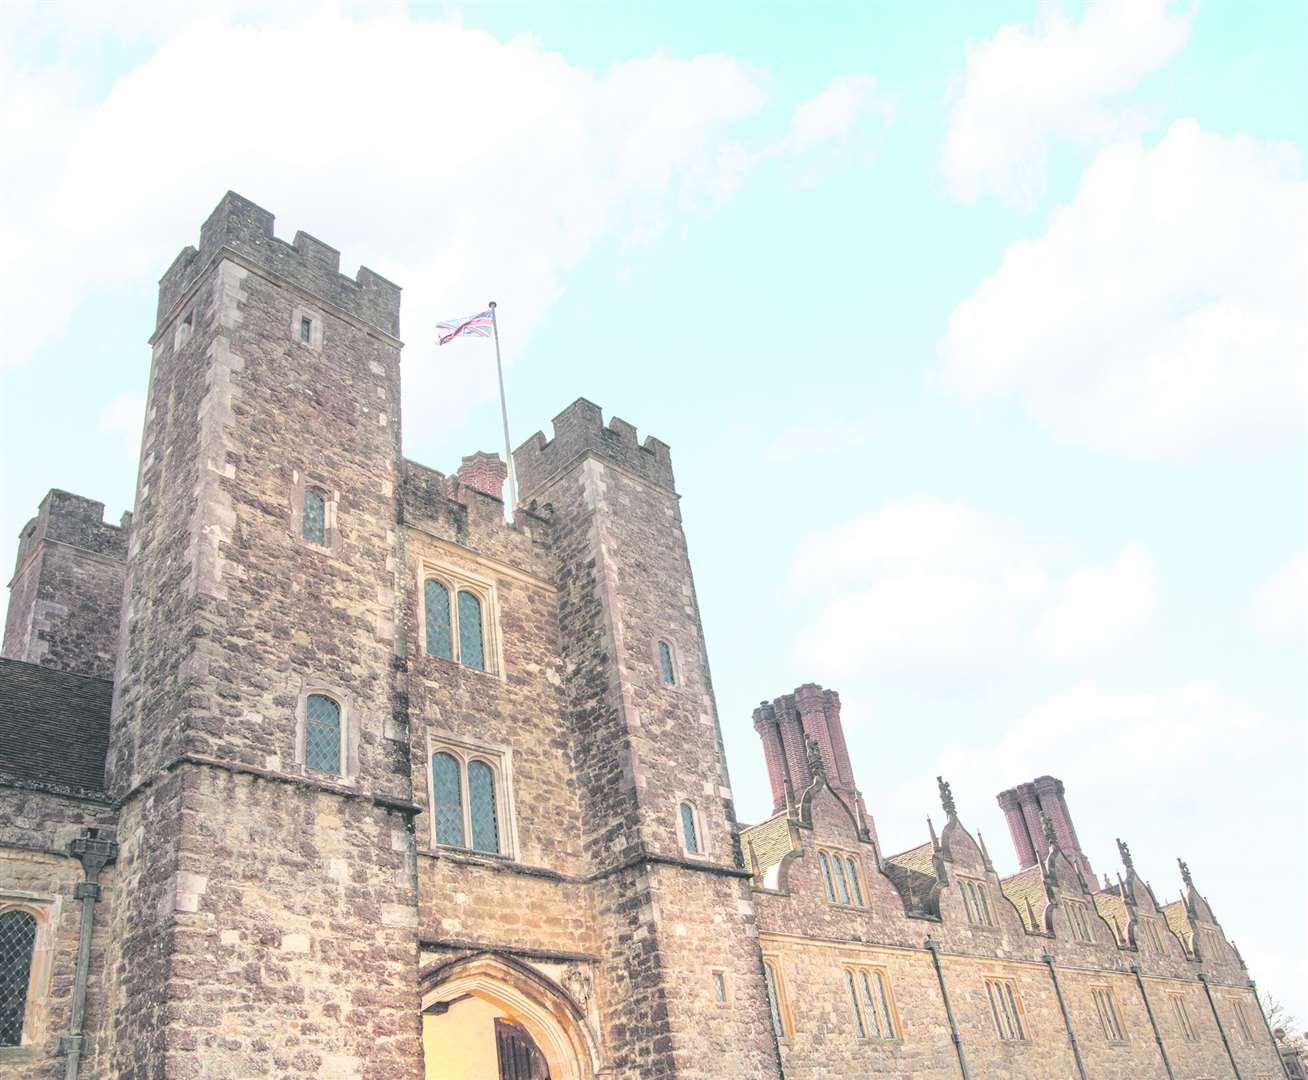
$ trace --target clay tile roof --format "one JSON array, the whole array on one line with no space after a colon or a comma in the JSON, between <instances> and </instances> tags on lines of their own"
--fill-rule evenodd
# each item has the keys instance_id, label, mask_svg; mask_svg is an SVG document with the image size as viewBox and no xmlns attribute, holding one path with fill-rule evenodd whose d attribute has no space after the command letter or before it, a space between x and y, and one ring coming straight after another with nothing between
<instances>
[{"instance_id":1,"label":"clay tile roof","mask_svg":"<svg viewBox=\"0 0 1308 1080\"><path fill-rule=\"evenodd\" d=\"M755 872L761 874L781 861L792 848L787 814L783 813L757 825L749 826L741 830L742 848L747 858L755 861Z\"/></svg>"},{"instance_id":2,"label":"clay tile roof","mask_svg":"<svg viewBox=\"0 0 1308 1080\"><path fill-rule=\"evenodd\" d=\"M1187 950L1192 950L1192 931L1183 900L1177 900L1163 906L1161 910L1173 932L1181 939Z\"/></svg>"},{"instance_id":3,"label":"clay tile roof","mask_svg":"<svg viewBox=\"0 0 1308 1080\"><path fill-rule=\"evenodd\" d=\"M13 779L65 794L103 796L112 688L110 680L84 677L17 660L0 657L0 779Z\"/></svg>"},{"instance_id":4,"label":"clay tile roof","mask_svg":"<svg viewBox=\"0 0 1308 1080\"><path fill-rule=\"evenodd\" d=\"M1092 898L1099 914L1115 932L1121 943L1126 941L1126 930L1129 917L1126 905L1116 890L1095 893Z\"/></svg>"},{"instance_id":5,"label":"clay tile roof","mask_svg":"<svg viewBox=\"0 0 1308 1080\"><path fill-rule=\"evenodd\" d=\"M1042 930L1042 926L1032 925L1029 912L1033 911L1037 919L1042 918L1047 902L1042 871L1040 865L1034 865L1000 881L1000 885L1003 892L1013 903L1027 928L1031 930ZM1030 901L1030 911L1026 904Z\"/></svg>"},{"instance_id":6,"label":"clay tile roof","mask_svg":"<svg viewBox=\"0 0 1308 1080\"><path fill-rule=\"evenodd\" d=\"M936 877L936 871L933 857L934 853L933 844L929 841L923 844L898 854L887 857L887 861L925 875Z\"/></svg>"}]
</instances>

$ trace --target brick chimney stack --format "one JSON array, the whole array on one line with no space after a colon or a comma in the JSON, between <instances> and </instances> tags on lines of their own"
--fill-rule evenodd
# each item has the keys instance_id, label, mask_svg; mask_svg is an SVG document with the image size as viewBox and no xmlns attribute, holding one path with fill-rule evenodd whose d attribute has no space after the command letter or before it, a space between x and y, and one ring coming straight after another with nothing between
<instances>
[{"instance_id":1,"label":"brick chimney stack","mask_svg":"<svg viewBox=\"0 0 1308 1080\"><path fill-rule=\"evenodd\" d=\"M456 475L461 484L475 489L502 501L503 497L503 486L507 476L507 466L498 454L479 451L464 457Z\"/></svg>"},{"instance_id":2,"label":"brick chimney stack","mask_svg":"<svg viewBox=\"0 0 1308 1080\"><path fill-rule=\"evenodd\" d=\"M866 829L871 832L872 824L854 780L840 716L840 701L838 693L813 684L806 684L770 703L764 701L754 712L754 725L762 740L774 801L774 812L779 812L802 795L814 779L805 740L811 737L816 743L828 785L846 800Z\"/></svg>"},{"instance_id":3,"label":"brick chimney stack","mask_svg":"<svg viewBox=\"0 0 1308 1080\"><path fill-rule=\"evenodd\" d=\"M1021 868L1026 869L1045 857L1049 850L1044 838L1041 815L1046 815L1051 820L1059 847L1077 867L1093 888L1096 878L1087 858L1082 851L1067 805L1063 781L1046 775L1002 792L998 795L998 802L1005 815Z\"/></svg>"}]
</instances>

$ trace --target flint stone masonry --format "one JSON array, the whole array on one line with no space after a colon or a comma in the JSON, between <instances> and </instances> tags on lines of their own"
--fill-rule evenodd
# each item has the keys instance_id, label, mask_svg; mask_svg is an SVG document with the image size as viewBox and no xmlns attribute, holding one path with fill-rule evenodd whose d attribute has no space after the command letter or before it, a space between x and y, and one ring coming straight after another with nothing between
<instances>
[{"instance_id":1,"label":"flint stone masonry","mask_svg":"<svg viewBox=\"0 0 1308 1080\"><path fill-rule=\"evenodd\" d=\"M101 504L54 490L23 534L0 672L0 906L24 905L45 919L23 1045L0 1049L0 1072L27 1080L66 1075L56 1040L70 1033L82 872L65 847L85 827L104 829L119 842L96 905L81 1078L141 1080L275 1076L292 1080L413 1080L442 1077L451 1043L441 1043L442 990L469 994L522 1025L549 1059L553 1080L758 1080L960 1076L960 1050L973 1078L1077 1075L1046 956L1053 957L1088 1076L1108 1080L1166 1076L1139 989L1143 981L1177 1078L1232 1075L1199 975L1207 977L1228 1034L1254 1000L1246 971L1203 896L1188 881L1182 899L1162 905L1129 865L1120 888L1088 883L1060 782L1046 776L1030 785L1054 818L1055 844L1018 850L1024 873L1003 879L951 805L926 844L894 856L881 851L848 754L836 692L808 683L755 713L776 801L774 818L749 828L737 823L669 447L580 398L513 453L522 501L506 521L503 460L477 451L448 475L400 455L399 289L368 269L344 277L337 251L306 233L278 240L271 213L229 192L161 281L135 512L118 527L103 523ZM472 851L438 842L430 761L438 749L494 764L497 851ZM487 671L430 654L425 647L424 579L433 572L479 590ZM857 1039L842 971L851 965L882 972L894 1001L896 1038ZM341 705L344 773L309 770L304 749L305 700L319 692ZM985 995L986 978L1009 979L1020 995L1028 1041L1001 1042ZM828 901L818 849L856 869L861 903ZM1275 1075L1276 1047L1261 1037L1232 1045L1243 1077ZM1112 1043L1102 1032L1094 994L1111 990L1128 1038ZM326 500L324 542L303 537L304 493L312 488ZM785 1030L775 1037L763 960L781 979ZM986 888L994 925L975 925L964 884ZM681 802L694 804L700 851L687 851L679 825ZM1184 1040L1169 995L1185 998L1199 1038ZM1070 911L1085 904L1095 940L1076 941ZM675 655L676 685L662 682L657 642ZM1144 944L1148 919L1162 926L1163 949Z\"/></svg>"}]
</instances>

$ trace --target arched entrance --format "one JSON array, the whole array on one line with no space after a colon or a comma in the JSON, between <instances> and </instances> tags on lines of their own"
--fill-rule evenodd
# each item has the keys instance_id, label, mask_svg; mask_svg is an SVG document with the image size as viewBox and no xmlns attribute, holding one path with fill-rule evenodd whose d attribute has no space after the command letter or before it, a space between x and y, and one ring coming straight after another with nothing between
<instances>
[{"instance_id":1,"label":"arched entrance","mask_svg":"<svg viewBox=\"0 0 1308 1080\"><path fill-rule=\"evenodd\" d=\"M518 961L488 952L438 963L424 972L422 980L423 1046L426 1080L593 1080L597 1056L581 1010L565 990L543 974Z\"/></svg>"}]
</instances>

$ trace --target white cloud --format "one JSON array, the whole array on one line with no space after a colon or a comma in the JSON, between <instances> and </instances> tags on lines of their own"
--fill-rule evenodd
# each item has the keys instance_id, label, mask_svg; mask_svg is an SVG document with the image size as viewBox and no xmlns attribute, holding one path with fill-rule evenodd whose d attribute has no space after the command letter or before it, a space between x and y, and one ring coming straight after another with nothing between
<instances>
[{"instance_id":1,"label":"white cloud","mask_svg":"<svg viewBox=\"0 0 1308 1080\"><path fill-rule=\"evenodd\" d=\"M1248 607L1247 617L1249 625L1258 635L1271 642L1290 641L1302 636L1308 623L1308 553L1301 553L1291 558L1274 572L1272 576L1258 587Z\"/></svg>"},{"instance_id":2,"label":"white cloud","mask_svg":"<svg viewBox=\"0 0 1308 1080\"><path fill-rule=\"evenodd\" d=\"M510 363L547 309L560 297L574 268L606 237L648 237L674 220L710 209L739 186L746 168L731 128L766 105L760 79L720 54L681 59L661 54L616 64L600 74L575 66L526 37L503 42L482 31L397 15L356 20L326 12L269 25L188 23L89 105L78 85L63 86L53 71L20 71L12 57L0 63L6 82L25 93L6 98L3 165L25 185L0 209L0 295L7 310L3 360L18 364L57 339L87 296L147 291L229 187L279 214L278 235L289 238L301 227L343 251L343 270L352 274L360 260L405 287L406 412L428 424L464 414L470 403L494 397L494 367L464 348L435 350L433 323L499 300Z\"/></svg>"},{"instance_id":3,"label":"white cloud","mask_svg":"<svg viewBox=\"0 0 1308 1080\"><path fill-rule=\"evenodd\" d=\"M856 131L860 123L869 116L888 122L893 118L893 105L890 99L880 93L876 79L867 75L844 75L836 78L820 92L797 107L793 113L786 145L791 152L802 153L829 141L847 139Z\"/></svg>"},{"instance_id":4,"label":"white cloud","mask_svg":"<svg viewBox=\"0 0 1308 1080\"><path fill-rule=\"evenodd\" d=\"M1125 456L1159 459L1188 458L1211 446L1264 449L1303 425L1305 382L1305 194L1297 152L1291 146L1203 133L1193 120L1176 122L1156 147L1129 142L1105 150L1087 170L1072 202L1054 212L1042 237L1012 244L997 269L952 314L939 350L945 384L966 401L1016 394L1033 417L1065 438Z\"/></svg>"},{"instance_id":5,"label":"white cloud","mask_svg":"<svg viewBox=\"0 0 1308 1080\"><path fill-rule=\"evenodd\" d=\"M870 672L927 690L950 689L1010 670L1033 657L1071 664L1108 653L1137 636L1152 620L1156 594L1154 562L1145 548L1129 543L1110 567L1080 565L1055 544L1025 535L1018 526L964 505L924 498L895 503L836 528L811 534L800 543L791 574L792 591L818 600L820 609L798 637L799 664L822 678L839 680Z\"/></svg>"},{"instance_id":6,"label":"white cloud","mask_svg":"<svg viewBox=\"0 0 1308 1080\"><path fill-rule=\"evenodd\" d=\"M1042 192L1049 146L1055 141L1094 142L1121 135L1139 126L1138 116L1109 109L1109 102L1136 86L1141 78L1165 64L1184 47L1189 33L1190 12L1172 10L1168 0L1102 0L1088 4L1079 23L1054 6L1042 7L1042 21L1034 28L1005 24L993 38L967 46L966 68L952 113L941 163L952 194L969 202L989 191L1013 203L1028 204Z\"/></svg>"},{"instance_id":7,"label":"white cloud","mask_svg":"<svg viewBox=\"0 0 1308 1080\"><path fill-rule=\"evenodd\" d=\"M106 403L99 416L98 429L101 433L117 438L122 457L135 461L139 455L144 418L146 398L143 393L131 391L120 393Z\"/></svg>"},{"instance_id":8,"label":"white cloud","mask_svg":"<svg viewBox=\"0 0 1308 1080\"><path fill-rule=\"evenodd\" d=\"M783 429L763 448L762 455L766 461L816 460L859 448L870 442L874 435L873 425L868 420L847 420L832 418L823 421L796 424Z\"/></svg>"}]
</instances>

